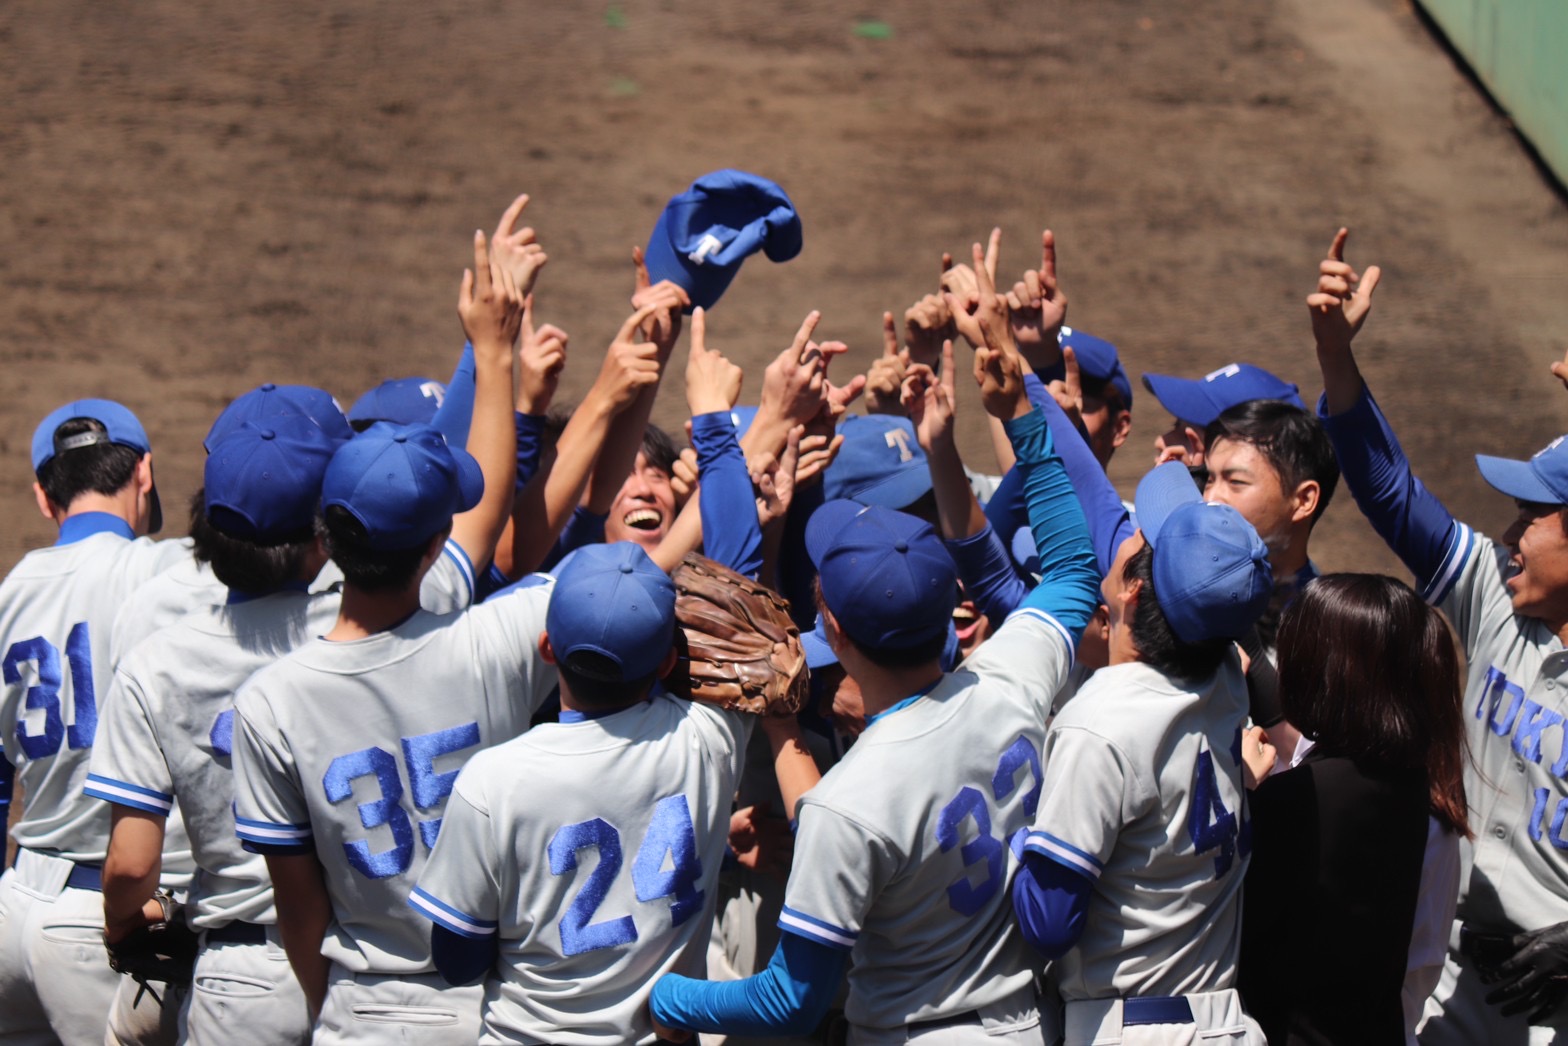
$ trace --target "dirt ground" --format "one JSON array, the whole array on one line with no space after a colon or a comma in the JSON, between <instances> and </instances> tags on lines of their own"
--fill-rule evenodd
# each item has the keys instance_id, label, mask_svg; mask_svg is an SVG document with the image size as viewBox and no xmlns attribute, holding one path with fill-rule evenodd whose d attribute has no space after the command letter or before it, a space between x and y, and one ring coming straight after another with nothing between
<instances>
[{"instance_id":1,"label":"dirt ground","mask_svg":"<svg viewBox=\"0 0 1568 1046\"><path fill-rule=\"evenodd\" d=\"M1043 225L1058 231L1071 323L1116 341L1130 370L1197 375L1236 359L1268 366L1314 393L1318 387L1303 301L1335 226L1353 226L1352 261L1383 263L1387 275L1362 346L1363 365L1421 474L1458 514L1495 533L1511 513L1476 477L1473 452L1526 455L1568 426L1568 400L1546 369L1568 346L1568 209L1409 7L1390 0L994 0L966 5L900 0L853 8L826 0L619 4L279 2L241 7L207 0L15 0L0 7L0 345L10 404L0 417L0 497L15 508L0 538L0 570L54 533L30 506L29 434L46 410L78 395L108 395L130 403L149 426L171 522L200 480L200 436L226 401L265 380L324 385L346 404L380 378L418 373L445 378L462 342L453 307L470 237L522 189L551 260L539 290L540 313L574 335L565 393L581 392L626 309L629 246L644 241L663 202L705 171L732 165L769 175L789 189L804 219L805 251L785 266L751 260L710 321L710 340L749 368L748 394L808 309L824 310L823 335L849 341L861 368L878 352L878 317L930 289L942 250L962 251L996 223L1005 229L1004 269L1026 268ZM1324 569L1399 569L1343 496L1328 513L1313 550ZM1113 464L1112 475L1129 494L1168 418L1140 389L1132 439ZM971 394L960 420L967 459L989 461L979 407ZM667 384L657 418L677 425L683 412L679 373Z\"/></svg>"}]
</instances>

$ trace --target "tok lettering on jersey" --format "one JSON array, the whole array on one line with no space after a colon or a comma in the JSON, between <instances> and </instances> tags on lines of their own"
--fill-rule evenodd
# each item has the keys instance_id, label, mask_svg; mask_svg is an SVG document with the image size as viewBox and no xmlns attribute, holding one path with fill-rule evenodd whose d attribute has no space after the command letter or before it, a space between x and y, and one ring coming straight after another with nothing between
<instances>
[{"instance_id":1,"label":"tok lettering on jersey","mask_svg":"<svg viewBox=\"0 0 1568 1046\"><path fill-rule=\"evenodd\" d=\"M1561 729L1566 721L1563 715L1528 698L1521 686L1508 680L1504 673L1493 666L1488 668L1473 714L1476 719L1486 722L1492 734L1510 745L1517 757L1541 766L1545 756L1542 745L1544 732L1551 727L1559 727L1559 750L1549 772L1561 781L1568 772L1568 733ZM1568 850L1568 837L1565 833L1565 823L1568 819L1568 796L1552 804L1552 788L1541 787L1534 790L1527 826L1531 840L1539 842L1544 834L1558 850Z\"/></svg>"}]
</instances>

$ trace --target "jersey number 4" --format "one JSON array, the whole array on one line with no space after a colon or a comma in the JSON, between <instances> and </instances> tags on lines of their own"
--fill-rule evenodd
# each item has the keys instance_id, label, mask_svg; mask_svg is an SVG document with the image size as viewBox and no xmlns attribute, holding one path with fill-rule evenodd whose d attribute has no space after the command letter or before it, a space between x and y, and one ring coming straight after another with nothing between
<instances>
[{"instance_id":1,"label":"jersey number 4","mask_svg":"<svg viewBox=\"0 0 1568 1046\"><path fill-rule=\"evenodd\" d=\"M1239 825L1237 816L1225 806L1220 790L1211 751L1204 750L1199 753L1191 792L1187 828L1197 853L1201 855L1217 850L1215 857L1215 879L1223 876L1231 869L1238 847L1244 859L1251 849L1251 823L1243 818ZM1241 734L1239 728L1233 750L1239 764L1240 758Z\"/></svg>"},{"instance_id":2,"label":"jersey number 4","mask_svg":"<svg viewBox=\"0 0 1568 1046\"><path fill-rule=\"evenodd\" d=\"M21 666L31 662L36 667L36 683L26 690L25 708L30 711L43 710L44 716L42 733L30 733L24 717L18 717L15 729L19 745L27 758L35 760L55 756L65 740L70 749L86 749L92 746L96 729L97 715L88 623L80 622L73 626L68 635L66 646L66 661L70 669L73 704L73 722L67 727L63 721L60 698L63 676L59 650L44 637L35 637L14 643L5 654L2 677L9 687L21 683Z\"/></svg>"},{"instance_id":3,"label":"jersey number 4","mask_svg":"<svg viewBox=\"0 0 1568 1046\"><path fill-rule=\"evenodd\" d=\"M973 786L965 786L940 810L936 831L937 842L944 853L958 845L964 820L973 820L976 836L959 848L959 855L967 868L985 861L986 878L976 886L966 874L953 881L946 890L950 907L964 916L974 916L994 896L1005 878L1004 843L994 836L990 806L983 794ZM1026 737L1020 736L1002 753L991 781L991 793L997 804L1004 801L1016 790L1018 771L1027 767L1034 782L1021 800L1025 818L1032 819L1037 809L1042 787L1042 771L1039 753ZM1027 828L1019 827L1006 843L1018 853Z\"/></svg>"},{"instance_id":4,"label":"jersey number 4","mask_svg":"<svg viewBox=\"0 0 1568 1046\"><path fill-rule=\"evenodd\" d=\"M565 825L553 835L548 847L551 874L558 876L572 872L578 867L578 851L589 847L597 850L598 862L560 920L560 936L564 955L570 956L597 949L617 946L637 941L638 935L632 914L595 923L591 921L618 875L622 864L621 838L616 828L601 818ZM659 800L632 866L632 880L637 899L644 903L672 896L670 910L673 926L679 926L703 907L704 893L695 886L703 874L689 806L685 795L675 795Z\"/></svg>"}]
</instances>

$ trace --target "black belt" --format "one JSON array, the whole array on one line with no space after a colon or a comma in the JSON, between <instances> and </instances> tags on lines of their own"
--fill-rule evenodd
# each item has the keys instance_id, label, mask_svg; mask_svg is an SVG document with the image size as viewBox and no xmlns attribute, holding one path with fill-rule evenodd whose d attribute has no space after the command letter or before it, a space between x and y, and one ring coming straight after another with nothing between
<instances>
[{"instance_id":1,"label":"black belt","mask_svg":"<svg viewBox=\"0 0 1568 1046\"><path fill-rule=\"evenodd\" d=\"M1151 997L1129 997L1123 1000L1122 1019L1123 1026L1162 1024L1190 1024L1195 1022L1188 1000L1184 996L1167 997Z\"/></svg>"},{"instance_id":2,"label":"black belt","mask_svg":"<svg viewBox=\"0 0 1568 1046\"><path fill-rule=\"evenodd\" d=\"M220 927L210 928L205 931L205 942L209 944L219 943L262 944L267 941L267 925L238 921L234 921Z\"/></svg>"},{"instance_id":3,"label":"black belt","mask_svg":"<svg viewBox=\"0 0 1568 1046\"><path fill-rule=\"evenodd\" d=\"M981 1019L978 1010L971 1009L960 1013L945 1017L913 1022L909 1022L907 1026L908 1031L912 1033L929 1031L945 1027L965 1024L978 1023Z\"/></svg>"}]
</instances>

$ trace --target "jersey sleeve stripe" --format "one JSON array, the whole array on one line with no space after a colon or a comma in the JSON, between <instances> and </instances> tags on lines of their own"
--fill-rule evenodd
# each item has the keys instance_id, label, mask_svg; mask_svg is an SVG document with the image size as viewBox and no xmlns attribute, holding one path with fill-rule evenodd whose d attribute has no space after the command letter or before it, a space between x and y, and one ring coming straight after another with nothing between
<instances>
[{"instance_id":1,"label":"jersey sleeve stripe","mask_svg":"<svg viewBox=\"0 0 1568 1046\"><path fill-rule=\"evenodd\" d=\"M236 833L242 841L265 845L298 846L310 844L312 838L311 826L281 825L252 821L236 818Z\"/></svg>"},{"instance_id":2,"label":"jersey sleeve stripe","mask_svg":"<svg viewBox=\"0 0 1568 1046\"><path fill-rule=\"evenodd\" d=\"M1031 607L1023 607L1015 611L1015 616L1025 616L1037 618L1055 631L1064 644L1068 658L1068 668L1072 668L1076 652L1076 644L1071 637L1071 633L1062 624L1049 614L1037 608Z\"/></svg>"},{"instance_id":3,"label":"jersey sleeve stripe","mask_svg":"<svg viewBox=\"0 0 1568 1046\"><path fill-rule=\"evenodd\" d=\"M443 552L456 564L467 588L470 604L473 600L476 586L474 568L465 550L450 538L446 541Z\"/></svg>"},{"instance_id":4,"label":"jersey sleeve stripe","mask_svg":"<svg viewBox=\"0 0 1568 1046\"><path fill-rule=\"evenodd\" d=\"M155 813L168 814L173 807L173 796L168 794L93 774L89 774L83 789L85 795L112 803Z\"/></svg>"},{"instance_id":5,"label":"jersey sleeve stripe","mask_svg":"<svg viewBox=\"0 0 1568 1046\"><path fill-rule=\"evenodd\" d=\"M1469 558L1476 543L1474 531L1468 525L1455 521L1451 531L1448 547L1438 568L1421 593L1423 599L1433 606L1441 604L1452 589Z\"/></svg>"},{"instance_id":6,"label":"jersey sleeve stripe","mask_svg":"<svg viewBox=\"0 0 1568 1046\"><path fill-rule=\"evenodd\" d=\"M854 932L794 910L786 906L782 911L777 923L781 928L793 933L824 944L843 949L849 949L855 944L858 934Z\"/></svg>"},{"instance_id":7,"label":"jersey sleeve stripe","mask_svg":"<svg viewBox=\"0 0 1568 1046\"><path fill-rule=\"evenodd\" d=\"M1093 855L1047 833L1035 831L1028 834L1025 841L1025 849L1040 854L1093 879L1098 879L1103 869L1103 862Z\"/></svg>"},{"instance_id":8,"label":"jersey sleeve stripe","mask_svg":"<svg viewBox=\"0 0 1568 1046\"><path fill-rule=\"evenodd\" d=\"M416 886L412 891L407 903L420 914L441 926L464 937L482 939L497 935L499 923L473 918L448 905Z\"/></svg>"}]
</instances>

